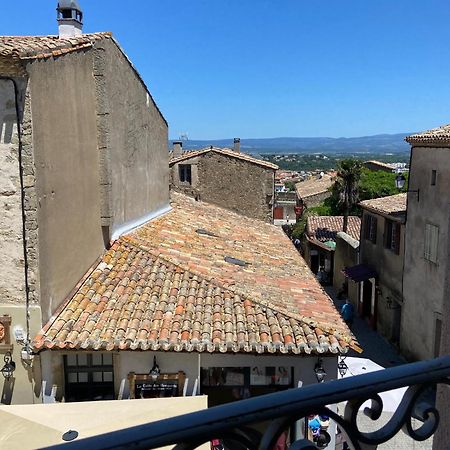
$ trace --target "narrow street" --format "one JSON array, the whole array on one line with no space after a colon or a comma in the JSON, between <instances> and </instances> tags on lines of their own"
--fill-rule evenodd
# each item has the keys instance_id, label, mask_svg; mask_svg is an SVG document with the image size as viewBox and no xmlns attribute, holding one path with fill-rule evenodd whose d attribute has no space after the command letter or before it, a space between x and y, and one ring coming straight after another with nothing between
<instances>
[{"instance_id":1,"label":"narrow street","mask_svg":"<svg viewBox=\"0 0 450 450\"><path fill-rule=\"evenodd\" d=\"M351 376L369 372L371 371L380 370L380 366L386 368L406 363L406 361L390 343L375 331L371 329L366 321L355 315L352 330L360 345L363 349L363 353L359 354L352 350L348 354L346 361L349 368L347 376ZM383 412L379 420L373 421L361 412L358 419L358 426L361 431L371 432L379 429L389 421L396 409L405 389L399 389L382 395L384 404ZM404 433L401 430L395 437L386 443L378 446L379 449L394 450L432 450L432 438L422 442L415 441ZM332 287L328 285L325 289L328 295L332 298L336 307L339 311L346 300L338 300ZM412 419L413 428L420 428L421 422L416 419ZM345 403L338 404L338 412L342 414L345 407Z\"/></svg>"}]
</instances>

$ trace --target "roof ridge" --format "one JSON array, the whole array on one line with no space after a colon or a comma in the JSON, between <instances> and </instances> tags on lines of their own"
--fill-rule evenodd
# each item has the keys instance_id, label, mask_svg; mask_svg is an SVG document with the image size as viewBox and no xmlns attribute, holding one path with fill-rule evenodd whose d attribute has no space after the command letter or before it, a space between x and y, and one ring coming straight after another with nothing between
<instances>
[{"instance_id":1,"label":"roof ridge","mask_svg":"<svg viewBox=\"0 0 450 450\"><path fill-rule=\"evenodd\" d=\"M229 156L263 166L276 170L280 169L278 166L265 160L261 160L247 153L241 153L236 152L232 149L227 147L216 147L212 146L190 151L186 151L180 156L176 158L169 160L169 164L173 164L205 153L212 152Z\"/></svg>"},{"instance_id":2,"label":"roof ridge","mask_svg":"<svg viewBox=\"0 0 450 450\"><path fill-rule=\"evenodd\" d=\"M209 279L204 275L198 273L191 269L186 269L179 264L175 263L166 257L145 246L141 241L133 242L129 236L123 236L116 241L124 240L133 247L140 249L149 253L153 256L173 266L181 269L186 272L191 273L200 279L212 284L219 288L232 293L241 297L242 301L247 300L251 301L253 303L268 309L287 318L296 320L303 324L307 325L313 328L321 330L324 334L336 336L337 329L328 327L316 321L309 317L287 311L281 311L277 306L270 302L266 301L261 301L248 296L248 294L241 292L237 286L236 291L224 285L216 278ZM354 341L342 336L339 332L339 338L351 346ZM325 294L329 298L328 294L322 289Z\"/></svg>"}]
</instances>

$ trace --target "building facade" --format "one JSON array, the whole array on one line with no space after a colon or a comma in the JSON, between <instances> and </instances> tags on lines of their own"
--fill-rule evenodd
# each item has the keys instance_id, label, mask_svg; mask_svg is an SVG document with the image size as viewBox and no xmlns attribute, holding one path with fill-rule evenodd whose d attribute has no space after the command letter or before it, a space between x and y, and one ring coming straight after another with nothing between
<instances>
[{"instance_id":1,"label":"building facade","mask_svg":"<svg viewBox=\"0 0 450 450\"><path fill-rule=\"evenodd\" d=\"M343 216L308 216L307 221L306 228L302 244L305 260L314 274L318 274L318 276L324 284L334 284L334 257L336 246L337 234L343 230ZM348 228L347 233L355 240L359 240L361 224L360 218L356 216L348 216Z\"/></svg>"},{"instance_id":2,"label":"building facade","mask_svg":"<svg viewBox=\"0 0 450 450\"><path fill-rule=\"evenodd\" d=\"M203 150L185 152L178 156L175 150L169 164L170 170L170 185L172 190L186 194L199 200L215 204L233 211L245 216L273 223L274 189L274 179L277 166L268 162L257 159L251 156L240 152L237 148L231 149L211 147Z\"/></svg>"},{"instance_id":3,"label":"building facade","mask_svg":"<svg viewBox=\"0 0 450 450\"><path fill-rule=\"evenodd\" d=\"M334 174L325 173L321 173L296 184L295 186L297 197L296 201L297 205L297 216L300 217L307 208L320 205L325 200L331 196L331 189L334 183Z\"/></svg>"},{"instance_id":4,"label":"building facade","mask_svg":"<svg viewBox=\"0 0 450 450\"><path fill-rule=\"evenodd\" d=\"M169 207L167 156L167 124L142 80L110 33L76 34L68 37L56 36L0 37L0 156L3 166L0 182L0 197L3 213L0 223L3 241L0 251L3 276L0 282L1 312L10 319L8 338L12 343L11 352L16 364L14 391L8 392L6 401L17 403L33 402L32 395L40 395L40 364L20 363L21 356L30 357L30 339L49 319L91 266L95 263L116 236ZM30 389L30 378L35 388Z\"/></svg>"},{"instance_id":5,"label":"building facade","mask_svg":"<svg viewBox=\"0 0 450 450\"><path fill-rule=\"evenodd\" d=\"M402 277L405 245L406 193L364 201L359 204L363 208L362 227L360 245L360 264L367 269L367 278L360 282L358 309L360 315L368 320L370 324L389 340L398 345L400 341L400 328L403 300Z\"/></svg>"},{"instance_id":6,"label":"building facade","mask_svg":"<svg viewBox=\"0 0 450 450\"><path fill-rule=\"evenodd\" d=\"M449 243L450 171L450 125L408 137L407 141L411 144L411 159L406 230L406 243L415 243L406 247L404 274L404 302L402 314L401 339L401 349L408 359L428 359L438 355L441 341L443 323L447 320L443 313L445 299L445 281L450 270L447 250Z\"/></svg>"}]
</instances>

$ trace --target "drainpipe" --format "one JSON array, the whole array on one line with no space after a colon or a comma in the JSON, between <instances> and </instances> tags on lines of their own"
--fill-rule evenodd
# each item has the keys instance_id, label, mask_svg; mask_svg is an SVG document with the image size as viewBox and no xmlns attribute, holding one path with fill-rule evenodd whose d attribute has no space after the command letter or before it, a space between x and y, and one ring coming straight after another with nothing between
<instances>
[{"instance_id":1,"label":"drainpipe","mask_svg":"<svg viewBox=\"0 0 450 450\"><path fill-rule=\"evenodd\" d=\"M30 313L29 308L30 304L29 293L28 266L28 262L26 238L26 234L25 223L26 219L25 210L25 195L23 177L22 150L22 143L21 128L19 104L19 92L16 81L13 78L4 76L0 76L0 80L10 81L13 83L15 96L15 104L18 138L19 142L18 151L19 175L20 182L21 200L22 226L22 240L23 244L24 266L25 298L26 296L26 335L25 348L27 352L29 352L30 337Z\"/></svg>"}]
</instances>

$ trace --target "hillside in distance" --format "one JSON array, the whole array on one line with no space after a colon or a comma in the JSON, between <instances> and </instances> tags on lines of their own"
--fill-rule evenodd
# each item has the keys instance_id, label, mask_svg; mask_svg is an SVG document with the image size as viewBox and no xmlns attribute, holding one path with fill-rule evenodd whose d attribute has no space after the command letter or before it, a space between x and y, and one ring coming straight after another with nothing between
<instances>
[{"instance_id":1,"label":"hillside in distance","mask_svg":"<svg viewBox=\"0 0 450 450\"><path fill-rule=\"evenodd\" d=\"M404 140L405 137L414 133L400 133L396 134L381 134L372 136L354 137L350 138L306 137L292 137L249 139L241 138L241 150L247 153L266 154L311 153L317 152L324 153L393 153L406 152L410 150L410 146ZM228 139L206 140L187 140L183 141L183 149L188 150L206 147L210 145L220 147L233 147L233 138Z\"/></svg>"}]
</instances>

